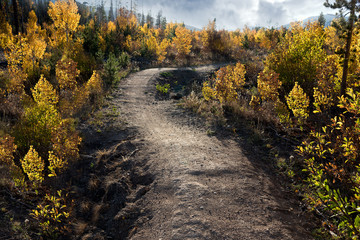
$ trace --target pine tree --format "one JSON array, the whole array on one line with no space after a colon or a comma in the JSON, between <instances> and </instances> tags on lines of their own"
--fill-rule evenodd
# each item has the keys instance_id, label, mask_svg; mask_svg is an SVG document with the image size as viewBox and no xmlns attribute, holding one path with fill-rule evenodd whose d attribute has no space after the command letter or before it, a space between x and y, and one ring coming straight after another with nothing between
<instances>
[{"instance_id":1,"label":"pine tree","mask_svg":"<svg viewBox=\"0 0 360 240\"><path fill-rule=\"evenodd\" d=\"M13 19L15 30L15 34L18 34L20 32L19 19L19 13L18 4L17 0L12 0L13 14L14 14Z\"/></svg>"},{"instance_id":2,"label":"pine tree","mask_svg":"<svg viewBox=\"0 0 360 240\"><path fill-rule=\"evenodd\" d=\"M142 12L141 16L140 25L143 26L144 26L145 22L145 16ZM140 18L139 17L139 19L140 19Z\"/></svg>"},{"instance_id":3,"label":"pine tree","mask_svg":"<svg viewBox=\"0 0 360 240\"><path fill-rule=\"evenodd\" d=\"M149 28L153 28L154 22L154 20L152 16L151 15L151 11L149 12L148 13L146 17L146 23L147 23Z\"/></svg>"},{"instance_id":4,"label":"pine tree","mask_svg":"<svg viewBox=\"0 0 360 240\"><path fill-rule=\"evenodd\" d=\"M319 17L318 20L319 24L324 27L325 27L326 23L326 20L324 16L323 12L321 12Z\"/></svg>"},{"instance_id":5,"label":"pine tree","mask_svg":"<svg viewBox=\"0 0 360 240\"><path fill-rule=\"evenodd\" d=\"M162 15L162 11L160 10L157 15L158 16L156 16L155 27L159 29L160 27L161 29L161 23Z\"/></svg>"},{"instance_id":6,"label":"pine tree","mask_svg":"<svg viewBox=\"0 0 360 240\"><path fill-rule=\"evenodd\" d=\"M164 30L166 29L167 23L166 17L162 17L161 20L161 29Z\"/></svg>"},{"instance_id":7,"label":"pine tree","mask_svg":"<svg viewBox=\"0 0 360 240\"><path fill-rule=\"evenodd\" d=\"M108 16L109 21L114 21L115 19L113 5L113 1L111 0L111 3Z\"/></svg>"},{"instance_id":8,"label":"pine tree","mask_svg":"<svg viewBox=\"0 0 360 240\"><path fill-rule=\"evenodd\" d=\"M350 14L346 26L346 28L342 30L345 32L346 38L346 43L344 56L343 67L343 71L341 85L341 95L345 95L347 86L347 81L349 66L352 37L354 29L354 23L357 21L356 12L359 12L360 8L358 4L360 1L358 0L349 0L351 1L343 0L337 0L333 3L329 3L329 0L327 0L324 4L325 7L329 7L333 9L339 9L340 13L344 11L348 11Z\"/></svg>"}]
</instances>

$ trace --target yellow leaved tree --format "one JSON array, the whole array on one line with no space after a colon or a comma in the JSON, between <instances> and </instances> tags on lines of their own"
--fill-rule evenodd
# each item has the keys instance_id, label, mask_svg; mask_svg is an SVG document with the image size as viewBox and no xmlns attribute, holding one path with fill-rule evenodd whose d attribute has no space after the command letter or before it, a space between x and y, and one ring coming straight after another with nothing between
<instances>
[{"instance_id":1,"label":"yellow leaved tree","mask_svg":"<svg viewBox=\"0 0 360 240\"><path fill-rule=\"evenodd\" d=\"M76 2L73 0L66 0L62 1L58 0L54 3L50 1L48 13L54 24L50 28L51 33L50 46L57 48L63 46L65 54L70 51L75 51L74 41L73 37L79 25L80 18L80 14L78 14L78 8Z\"/></svg>"},{"instance_id":2,"label":"yellow leaved tree","mask_svg":"<svg viewBox=\"0 0 360 240\"><path fill-rule=\"evenodd\" d=\"M30 146L30 148L28 152L22 160L21 159L21 164L24 171L27 175L30 181L37 185L42 183L44 179L44 169L45 165L44 160L40 157L38 153L33 147L34 146Z\"/></svg>"},{"instance_id":3,"label":"yellow leaved tree","mask_svg":"<svg viewBox=\"0 0 360 240\"><path fill-rule=\"evenodd\" d=\"M246 72L244 64L238 63L234 66L230 65L226 67L221 68L215 72L215 79L212 79L211 82L205 81L203 85L202 91L205 99L207 100L212 99L218 99L221 103L226 102L230 102L236 100L238 97L237 92L244 86L245 82L245 76Z\"/></svg>"},{"instance_id":4,"label":"yellow leaved tree","mask_svg":"<svg viewBox=\"0 0 360 240\"><path fill-rule=\"evenodd\" d=\"M183 26L182 25L178 25L176 28L175 32L175 36L173 39L173 43L177 51L178 58L181 59L185 58L191 51L192 45L192 38L191 31L187 29Z\"/></svg>"},{"instance_id":5,"label":"yellow leaved tree","mask_svg":"<svg viewBox=\"0 0 360 240\"><path fill-rule=\"evenodd\" d=\"M27 33L26 36L28 44L23 66L24 70L29 74L33 74L34 72L39 70L39 61L44 58L45 53L47 45L45 38L45 31L41 29L41 28L37 23L38 20L33 9L29 14L29 18L26 30Z\"/></svg>"},{"instance_id":6,"label":"yellow leaved tree","mask_svg":"<svg viewBox=\"0 0 360 240\"><path fill-rule=\"evenodd\" d=\"M263 101L267 101L276 102L278 99L279 94L279 90L281 86L281 83L279 79L279 74L267 68L266 68L259 74L258 79L258 90Z\"/></svg>"},{"instance_id":7,"label":"yellow leaved tree","mask_svg":"<svg viewBox=\"0 0 360 240\"><path fill-rule=\"evenodd\" d=\"M304 123L304 122L308 117L309 116L308 109L310 101L306 94L301 87L296 81L295 84L292 90L290 91L289 96L286 96L286 101L288 105L290 110L292 110L292 111L294 115L298 120L300 124Z\"/></svg>"},{"instance_id":8,"label":"yellow leaved tree","mask_svg":"<svg viewBox=\"0 0 360 240\"><path fill-rule=\"evenodd\" d=\"M158 44L156 51L156 53L158 57L158 62L160 63L164 61L166 57L167 53L167 49L170 47L171 43L171 41L170 40L165 38L165 39L162 40L160 44Z\"/></svg>"}]
</instances>

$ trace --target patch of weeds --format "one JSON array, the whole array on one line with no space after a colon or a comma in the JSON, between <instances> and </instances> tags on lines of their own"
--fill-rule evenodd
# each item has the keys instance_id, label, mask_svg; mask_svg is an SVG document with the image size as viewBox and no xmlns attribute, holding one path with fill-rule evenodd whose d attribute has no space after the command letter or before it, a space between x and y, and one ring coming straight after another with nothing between
<instances>
[{"instance_id":1,"label":"patch of weeds","mask_svg":"<svg viewBox=\"0 0 360 240\"><path fill-rule=\"evenodd\" d=\"M108 95L104 98L107 100L110 100L114 99L114 96L110 95Z\"/></svg>"},{"instance_id":2,"label":"patch of weeds","mask_svg":"<svg viewBox=\"0 0 360 240\"><path fill-rule=\"evenodd\" d=\"M120 113L116 107L112 107L111 110L107 110L105 116L108 117L113 118L113 120L120 115Z\"/></svg>"},{"instance_id":3,"label":"patch of weeds","mask_svg":"<svg viewBox=\"0 0 360 240\"><path fill-rule=\"evenodd\" d=\"M156 86L156 90L160 93L164 95L168 93L170 88L170 84L167 83L162 85L161 84L157 84Z\"/></svg>"},{"instance_id":4,"label":"patch of weeds","mask_svg":"<svg viewBox=\"0 0 360 240\"><path fill-rule=\"evenodd\" d=\"M253 133L255 134L253 134L248 138L248 142L251 144L259 146L262 145L263 141L263 139L261 135L255 132Z\"/></svg>"},{"instance_id":5,"label":"patch of weeds","mask_svg":"<svg viewBox=\"0 0 360 240\"><path fill-rule=\"evenodd\" d=\"M217 132L211 129L208 129L206 132L208 136L214 136L216 133Z\"/></svg>"},{"instance_id":6,"label":"patch of weeds","mask_svg":"<svg viewBox=\"0 0 360 240\"><path fill-rule=\"evenodd\" d=\"M104 118L105 118L102 112L100 111L96 112L93 116L92 119L89 120L89 124L95 128L97 132L101 132L101 128L105 127L104 126Z\"/></svg>"},{"instance_id":7,"label":"patch of weeds","mask_svg":"<svg viewBox=\"0 0 360 240\"><path fill-rule=\"evenodd\" d=\"M201 104L201 100L199 98L195 93L196 92L192 91L189 96L184 97L179 105L184 108L190 109L194 112L196 113L199 108Z\"/></svg>"},{"instance_id":8,"label":"patch of weeds","mask_svg":"<svg viewBox=\"0 0 360 240\"><path fill-rule=\"evenodd\" d=\"M16 221L12 218L10 218L11 231L12 231L14 235L20 239L29 240L31 240L32 239L29 233L29 229L30 225L29 220L27 219L22 223L23 222Z\"/></svg>"},{"instance_id":9,"label":"patch of weeds","mask_svg":"<svg viewBox=\"0 0 360 240\"><path fill-rule=\"evenodd\" d=\"M61 190L59 190L56 195L46 194L43 202L37 205L36 209L32 210L30 214L37 220L39 225L42 229L43 235L47 237L47 239L51 238L52 239L58 239L59 234L67 233L69 230L67 226L69 222L68 217L69 219L71 208L66 203L66 201L68 194L63 194Z\"/></svg>"},{"instance_id":10,"label":"patch of weeds","mask_svg":"<svg viewBox=\"0 0 360 240\"><path fill-rule=\"evenodd\" d=\"M160 76L164 77L165 78L169 78L174 76L173 73L169 72L163 72L159 74L161 75Z\"/></svg>"}]
</instances>

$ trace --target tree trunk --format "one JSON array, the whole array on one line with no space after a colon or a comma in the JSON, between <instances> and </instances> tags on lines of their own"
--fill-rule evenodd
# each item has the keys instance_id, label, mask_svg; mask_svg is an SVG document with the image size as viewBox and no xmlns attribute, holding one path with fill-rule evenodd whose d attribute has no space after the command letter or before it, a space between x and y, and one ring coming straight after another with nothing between
<instances>
[{"instance_id":1,"label":"tree trunk","mask_svg":"<svg viewBox=\"0 0 360 240\"><path fill-rule=\"evenodd\" d=\"M12 0L13 12L14 13L13 17L15 30L15 34L19 34L20 29L19 28L19 18L18 7L17 0Z\"/></svg>"},{"instance_id":2,"label":"tree trunk","mask_svg":"<svg viewBox=\"0 0 360 240\"><path fill-rule=\"evenodd\" d=\"M346 94L347 82L349 62L350 58L351 46L353 32L355 16L356 0L352 0L351 3L351 9L349 21L349 28L347 33L346 42L345 56L343 66L343 73L341 85L341 95L345 95Z\"/></svg>"}]
</instances>

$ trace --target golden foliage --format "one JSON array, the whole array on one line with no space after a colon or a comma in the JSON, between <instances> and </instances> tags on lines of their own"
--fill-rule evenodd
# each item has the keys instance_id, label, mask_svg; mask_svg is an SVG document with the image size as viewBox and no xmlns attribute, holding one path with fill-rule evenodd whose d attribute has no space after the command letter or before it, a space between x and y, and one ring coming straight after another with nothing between
<instances>
[{"instance_id":1,"label":"golden foliage","mask_svg":"<svg viewBox=\"0 0 360 240\"><path fill-rule=\"evenodd\" d=\"M340 65L340 60L339 56L335 55L328 55L324 63L322 63L318 69L316 77L317 79L317 85L314 89L314 100L313 104L315 108L314 112L317 113L327 109L333 105L334 105L337 99L340 94L340 87L342 72L342 68Z\"/></svg>"},{"instance_id":2,"label":"golden foliage","mask_svg":"<svg viewBox=\"0 0 360 240\"><path fill-rule=\"evenodd\" d=\"M204 97L205 100L208 101L214 99L215 99L215 95L216 95L214 90L210 85L209 81L205 81L203 84L202 89L202 93Z\"/></svg>"},{"instance_id":3,"label":"golden foliage","mask_svg":"<svg viewBox=\"0 0 360 240\"><path fill-rule=\"evenodd\" d=\"M31 214L39 223L39 225L42 229L45 236L52 239L56 236L58 239L58 232L66 232L66 224L67 220L70 216L70 207L66 205L66 201L67 195L63 195L61 190L58 190L57 195L53 195L46 194L43 203L37 205L36 209L32 210Z\"/></svg>"},{"instance_id":4,"label":"golden foliage","mask_svg":"<svg viewBox=\"0 0 360 240\"><path fill-rule=\"evenodd\" d=\"M120 8L116 20L118 28L119 26L119 31L123 32L128 28L133 36L136 31L138 26L138 22L136 17L134 13L124 8Z\"/></svg>"},{"instance_id":5,"label":"golden foliage","mask_svg":"<svg viewBox=\"0 0 360 240\"><path fill-rule=\"evenodd\" d=\"M205 100L216 99L220 101L220 103L234 101L237 97L237 91L241 89L245 83L245 76L246 72L244 64L238 63L234 66L229 65L222 68L215 72L215 79L210 80L203 83L202 92Z\"/></svg>"},{"instance_id":6,"label":"golden foliage","mask_svg":"<svg viewBox=\"0 0 360 240\"><path fill-rule=\"evenodd\" d=\"M110 21L107 23L107 32L108 34L112 32L116 31L116 26L114 22Z\"/></svg>"},{"instance_id":7,"label":"golden foliage","mask_svg":"<svg viewBox=\"0 0 360 240\"><path fill-rule=\"evenodd\" d=\"M17 66L13 66L9 65L8 68L8 70L10 78L8 83L7 84L7 89L6 89L8 93L15 94L23 95L24 93L24 82L25 82L27 78L27 74L19 67Z\"/></svg>"},{"instance_id":8,"label":"golden foliage","mask_svg":"<svg viewBox=\"0 0 360 240\"><path fill-rule=\"evenodd\" d=\"M259 110L260 102L260 98L258 96L254 95L252 95L249 104L250 107L255 110Z\"/></svg>"},{"instance_id":9,"label":"golden foliage","mask_svg":"<svg viewBox=\"0 0 360 240\"><path fill-rule=\"evenodd\" d=\"M156 52L158 48L157 42L155 36L154 37L151 33L146 39L145 41L148 51L152 53L156 53Z\"/></svg>"},{"instance_id":10,"label":"golden foliage","mask_svg":"<svg viewBox=\"0 0 360 240\"><path fill-rule=\"evenodd\" d=\"M0 33L0 47L5 49L8 45L12 43L13 41L14 35L13 37L11 25L6 22L1 26Z\"/></svg>"},{"instance_id":11,"label":"golden foliage","mask_svg":"<svg viewBox=\"0 0 360 240\"><path fill-rule=\"evenodd\" d=\"M290 119L290 113L286 105L287 104L285 104L279 100L275 103L274 108L275 106L275 111L277 115L280 122L280 123L285 124L289 124L291 122Z\"/></svg>"},{"instance_id":12,"label":"golden foliage","mask_svg":"<svg viewBox=\"0 0 360 240\"><path fill-rule=\"evenodd\" d=\"M50 105L54 107L56 106L59 100L58 94L51 84L42 76L41 76L38 82L32 90L32 95L36 103L39 104Z\"/></svg>"},{"instance_id":13,"label":"golden foliage","mask_svg":"<svg viewBox=\"0 0 360 240\"><path fill-rule=\"evenodd\" d=\"M313 88L316 81L317 70L322 62L326 59L326 51L323 49L325 36L323 28L317 23L311 23L304 27L299 24L292 25L291 31L287 32L273 52L266 57L265 66L279 74L279 78L282 83L282 87L285 95L289 93L296 82L301 86L308 95L312 95Z\"/></svg>"},{"instance_id":14,"label":"golden foliage","mask_svg":"<svg viewBox=\"0 0 360 240\"><path fill-rule=\"evenodd\" d=\"M267 68L266 68L259 74L258 79L258 85L257 87L261 97L263 101L269 101L276 102L278 99L279 92L278 92L281 86L281 83L279 79L279 74Z\"/></svg>"},{"instance_id":15,"label":"golden foliage","mask_svg":"<svg viewBox=\"0 0 360 240\"><path fill-rule=\"evenodd\" d=\"M8 44L5 50L5 56L9 65L7 67L10 77L7 88L7 93L11 93L24 94L24 83L26 80L28 75L23 69L24 62L26 57L28 53L29 46L27 42L27 39L21 36L16 36L13 41Z\"/></svg>"},{"instance_id":16,"label":"golden foliage","mask_svg":"<svg viewBox=\"0 0 360 240\"><path fill-rule=\"evenodd\" d=\"M14 143L14 138L8 135L4 135L6 136L0 137L0 162L4 163L8 165L12 165L14 164L13 161L14 157L13 155L17 148L17 147Z\"/></svg>"},{"instance_id":17,"label":"golden foliage","mask_svg":"<svg viewBox=\"0 0 360 240\"><path fill-rule=\"evenodd\" d=\"M230 66L224 67L219 69L215 74L216 79L214 88L216 97L220 102L225 102L223 101L229 102L237 99L237 92L245 83L245 78L246 70L244 64L238 63L234 66Z\"/></svg>"},{"instance_id":18,"label":"golden foliage","mask_svg":"<svg viewBox=\"0 0 360 240\"><path fill-rule=\"evenodd\" d=\"M297 82L295 82L295 84L293 88L289 94L289 96L286 96L286 101L288 105L290 110L292 110L293 113L296 118L299 119L299 124L303 123L303 121L307 119L309 115L308 111L309 103L309 99L306 94Z\"/></svg>"},{"instance_id":19,"label":"golden foliage","mask_svg":"<svg viewBox=\"0 0 360 240\"><path fill-rule=\"evenodd\" d=\"M79 150L78 148L82 140L76 133L74 129L72 129L72 125L70 121L66 120L62 120L58 126L56 126L52 133L52 139L51 137L52 147L52 151L49 152L49 164L50 176L57 176L56 172L62 172L66 168L69 161L73 161L79 158Z\"/></svg>"},{"instance_id":20,"label":"golden foliage","mask_svg":"<svg viewBox=\"0 0 360 240\"><path fill-rule=\"evenodd\" d=\"M193 45L191 45L192 39L191 31L182 26L178 26L175 31L175 37L173 38L173 42L177 51L178 56L183 57L189 54Z\"/></svg>"},{"instance_id":21,"label":"golden foliage","mask_svg":"<svg viewBox=\"0 0 360 240\"><path fill-rule=\"evenodd\" d=\"M76 31L79 24L80 16L78 13L78 8L76 2L73 0L58 0L54 3L50 1L48 13L50 17L53 21L53 38L51 42L52 46L58 46L63 43L68 43L72 40L73 34Z\"/></svg>"},{"instance_id":22,"label":"golden foliage","mask_svg":"<svg viewBox=\"0 0 360 240\"><path fill-rule=\"evenodd\" d=\"M166 57L167 53L167 49L170 47L171 43L169 39L163 39L160 44L159 44L157 48L156 53L158 57L158 62L160 63L164 61Z\"/></svg>"},{"instance_id":23,"label":"golden foliage","mask_svg":"<svg viewBox=\"0 0 360 240\"><path fill-rule=\"evenodd\" d=\"M28 43L28 48L26 52L26 54L23 65L24 70L28 73L34 72L39 66L39 61L44 57L47 45L45 39L45 31L41 29L41 28L37 23L37 18L35 12L32 10L29 14L29 18L26 31L27 31L27 35L26 36Z\"/></svg>"},{"instance_id":24,"label":"golden foliage","mask_svg":"<svg viewBox=\"0 0 360 240\"><path fill-rule=\"evenodd\" d=\"M22 188L25 187L25 179L22 171L19 167L15 165L14 158L14 154L17 149L17 145L15 145L14 141L14 137L7 135L0 137L0 163L4 163L5 164L9 167L10 173L16 187Z\"/></svg>"},{"instance_id":25,"label":"golden foliage","mask_svg":"<svg viewBox=\"0 0 360 240\"><path fill-rule=\"evenodd\" d=\"M32 145L30 148L28 152L25 156L21 161L21 164L24 171L27 175L30 181L36 184L40 183L44 180L44 176L43 172L45 164L44 163L43 159L40 157L35 149L34 150Z\"/></svg>"},{"instance_id":26,"label":"golden foliage","mask_svg":"<svg viewBox=\"0 0 360 240\"><path fill-rule=\"evenodd\" d=\"M57 64L56 65L56 75L60 90L75 90L77 87L77 83L76 78L79 76L80 72L77 68L77 63L70 59L64 58L66 59L59 60Z\"/></svg>"},{"instance_id":27,"label":"golden foliage","mask_svg":"<svg viewBox=\"0 0 360 240\"><path fill-rule=\"evenodd\" d=\"M93 73L91 77L86 84L86 87L85 85L86 91L90 94L98 94L102 93L102 83L100 75L95 71L93 71Z\"/></svg>"}]
</instances>

